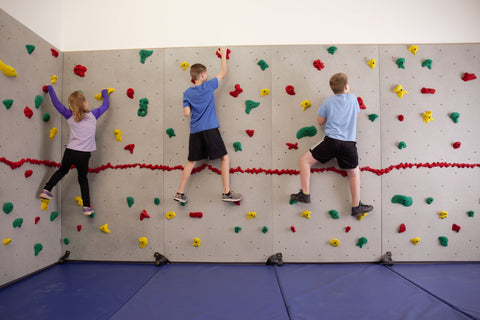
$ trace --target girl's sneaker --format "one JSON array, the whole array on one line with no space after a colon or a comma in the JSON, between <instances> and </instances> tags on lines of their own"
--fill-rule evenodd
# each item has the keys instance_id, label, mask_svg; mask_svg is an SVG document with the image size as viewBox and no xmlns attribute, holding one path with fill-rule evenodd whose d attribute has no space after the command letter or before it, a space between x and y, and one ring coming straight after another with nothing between
<instances>
[{"instance_id":1,"label":"girl's sneaker","mask_svg":"<svg viewBox=\"0 0 480 320\"><path fill-rule=\"evenodd\" d=\"M177 193L175 197L174 198L175 201L182 203L186 203L187 201L187 199L184 193Z\"/></svg>"},{"instance_id":2,"label":"girl's sneaker","mask_svg":"<svg viewBox=\"0 0 480 320\"><path fill-rule=\"evenodd\" d=\"M291 200L304 203L310 203L310 194L304 194L302 189L300 189L300 191L296 194L291 194Z\"/></svg>"},{"instance_id":3,"label":"girl's sneaker","mask_svg":"<svg viewBox=\"0 0 480 320\"><path fill-rule=\"evenodd\" d=\"M89 216L93 214L95 212L93 208L91 207L83 207L83 215L85 215Z\"/></svg>"},{"instance_id":4,"label":"girl's sneaker","mask_svg":"<svg viewBox=\"0 0 480 320\"><path fill-rule=\"evenodd\" d=\"M43 189L39 197L42 199L50 200L53 199L53 194L49 191L45 189Z\"/></svg>"},{"instance_id":5,"label":"girl's sneaker","mask_svg":"<svg viewBox=\"0 0 480 320\"><path fill-rule=\"evenodd\" d=\"M244 197L240 194L237 194L230 190L227 194L223 193L222 194L222 201L229 202L237 202L242 200L243 198Z\"/></svg>"}]
</instances>

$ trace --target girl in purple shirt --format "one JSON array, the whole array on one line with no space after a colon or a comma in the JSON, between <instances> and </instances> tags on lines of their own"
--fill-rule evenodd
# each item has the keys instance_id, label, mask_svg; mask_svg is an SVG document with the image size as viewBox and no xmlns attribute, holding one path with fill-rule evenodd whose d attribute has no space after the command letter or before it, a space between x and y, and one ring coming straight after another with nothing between
<instances>
[{"instance_id":1,"label":"girl in purple shirt","mask_svg":"<svg viewBox=\"0 0 480 320\"><path fill-rule=\"evenodd\" d=\"M68 123L70 130L69 141L63 156L61 166L52 176L45 186L39 198L51 200L54 197L51 191L56 184L68 173L73 164L77 169L83 204L83 215L90 215L94 213L90 201L88 180L87 177L89 160L92 152L96 150L95 136L96 124L96 120L109 108L109 98L107 89L102 90L103 104L98 108L90 111L85 97L82 92L76 91L71 94L68 99L68 109L59 101L52 86L50 84L47 88L53 104L57 111L64 116Z\"/></svg>"}]
</instances>

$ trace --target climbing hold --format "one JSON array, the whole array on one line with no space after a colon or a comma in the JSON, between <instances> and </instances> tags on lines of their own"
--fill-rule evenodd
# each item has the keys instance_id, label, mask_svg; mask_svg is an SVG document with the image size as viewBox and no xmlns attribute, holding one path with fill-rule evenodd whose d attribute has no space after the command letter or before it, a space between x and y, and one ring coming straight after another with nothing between
<instances>
[{"instance_id":1,"label":"climbing hold","mask_svg":"<svg viewBox=\"0 0 480 320\"><path fill-rule=\"evenodd\" d=\"M126 92L127 96L132 99L134 98L134 89L130 88L128 88Z\"/></svg>"},{"instance_id":2,"label":"climbing hold","mask_svg":"<svg viewBox=\"0 0 480 320\"><path fill-rule=\"evenodd\" d=\"M143 49L139 51L140 58L140 62L143 64L145 63L146 59L146 58L150 57L153 53L153 50L143 50Z\"/></svg>"},{"instance_id":3,"label":"climbing hold","mask_svg":"<svg viewBox=\"0 0 480 320\"><path fill-rule=\"evenodd\" d=\"M24 109L24 115L28 118L30 119L33 115L33 112L27 105Z\"/></svg>"},{"instance_id":4,"label":"climbing hold","mask_svg":"<svg viewBox=\"0 0 480 320\"><path fill-rule=\"evenodd\" d=\"M35 104L35 108L38 109L39 109L39 108L43 102L43 100L44 100L42 95L37 95L35 98L34 102Z\"/></svg>"},{"instance_id":5,"label":"climbing hold","mask_svg":"<svg viewBox=\"0 0 480 320\"><path fill-rule=\"evenodd\" d=\"M27 44L26 47L28 54L31 55L35 49L35 46L31 44Z\"/></svg>"},{"instance_id":6,"label":"climbing hold","mask_svg":"<svg viewBox=\"0 0 480 320\"><path fill-rule=\"evenodd\" d=\"M402 233L406 231L406 225L403 223L402 223L399 228L398 233Z\"/></svg>"},{"instance_id":7,"label":"climbing hold","mask_svg":"<svg viewBox=\"0 0 480 320\"><path fill-rule=\"evenodd\" d=\"M324 68L324 63L322 63L320 59L318 59L313 62L313 66L318 70L320 71L321 70Z\"/></svg>"},{"instance_id":8,"label":"climbing hold","mask_svg":"<svg viewBox=\"0 0 480 320\"><path fill-rule=\"evenodd\" d=\"M422 87L421 92L423 94L435 94L436 90L432 88L428 88Z\"/></svg>"},{"instance_id":9,"label":"climbing hold","mask_svg":"<svg viewBox=\"0 0 480 320\"><path fill-rule=\"evenodd\" d=\"M102 101L103 99L102 93L98 93L100 94L95 94L94 97L96 100ZM107 88L107 94L109 95L115 91L115 89L113 88Z\"/></svg>"},{"instance_id":10,"label":"climbing hold","mask_svg":"<svg viewBox=\"0 0 480 320\"><path fill-rule=\"evenodd\" d=\"M368 242L367 238L363 237L362 237L358 239L356 246L359 246L361 248Z\"/></svg>"},{"instance_id":11,"label":"climbing hold","mask_svg":"<svg viewBox=\"0 0 480 320\"><path fill-rule=\"evenodd\" d=\"M44 122L48 122L50 119L50 115L49 113L45 113L42 118L42 119Z\"/></svg>"},{"instance_id":12,"label":"climbing hold","mask_svg":"<svg viewBox=\"0 0 480 320\"><path fill-rule=\"evenodd\" d=\"M460 148L461 144L462 143L458 141L456 142L452 144L454 145L452 145L454 149L456 149Z\"/></svg>"},{"instance_id":13,"label":"climbing hold","mask_svg":"<svg viewBox=\"0 0 480 320\"><path fill-rule=\"evenodd\" d=\"M14 220L12 226L13 224L13 228L21 228L21 227L23 223L23 218L18 218Z\"/></svg>"},{"instance_id":14,"label":"climbing hold","mask_svg":"<svg viewBox=\"0 0 480 320\"><path fill-rule=\"evenodd\" d=\"M12 239L8 238L5 238L3 241L3 243L5 246L11 243Z\"/></svg>"},{"instance_id":15,"label":"climbing hold","mask_svg":"<svg viewBox=\"0 0 480 320\"><path fill-rule=\"evenodd\" d=\"M459 225L455 224L453 224L452 227L452 231L454 231L458 233L460 231L461 227Z\"/></svg>"},{"instance_id":16,"label":"climbing hold","mask_svg":"<svg viewBox=\"0 0 480 320\"><path fill-rule=\"evenodd\" d=\"M310 101L308 100L304 100L304 102L303 100L301 104L302 106L302 111L304 111L309 107L312 105Z\"/></svg>"},{"instance_id":17,"label":"climbing hold","mask_svg":"<svg viewBox=\"0 0 480 320\"><path fill-rule=\"evenodd\" d=\"M201 219L203 217L203 213L201 212L190 212L189 215L192 218L197 218Z\"/></svg>"},{"instance_id":18,"label":"climbing hold","mask_svg":"<svg viewBox=\"0 0 480 320\"><path fill-rule=\"evenodd\" d=\"M463 81L470 81L478 78L476 76L474 73L469 74L471 73L465 73L462 78Z\"/></svg>"},{"instance_id":19,"label":"climbing hold","mask_svg":"<svg viewBox=\"0 0 480 320\"><path fill-rule=\"evenodd\" d=\"M434 198L432 197L430 197L426 199L426 203L430 205L432 202L433 204Z\"/></svg>"},{"instance_id":20,"label":"climbing hold","mask_svg":"<svg viewBox=\"0 0 480 320\"><path fill-rule=\"evenodd\" d=\"M13 211L14 205L13 207L13 203L9 202L7 202L3 204L3 210L5 214L9 214Z\"/></svg>"},{"instance_id":21,"label":"climbing hold","mask_svg":"<svg viewBox=\"0 0 480 320\"><path fill-rule=\"evenodd\" d=\"M56 211L55 211L51 213L50 217L50 221L54 221L58 216L60 214Z\"/></svg>"},{"instance_id":22,"label":"climbing hold","mask_svg":"<svg viewBox=\"0 0 480 320\"><path fill-rule=\"evenodd\" d=\"M352 229L350 228L352 227L348 226L346 227L345 228L345 233L347 233Z\"/></svg>"},{"instance_id":23,"label":"climbing hold","mask_svg":"<svg viewBox=\"0 0 480 320\"><path fill-rule=\"evenodd\" d=\"M287 147L288 145L288 150L294 149L298 149L298 143L286 143Z\"/></svg>"},{"instance_id":24,"label":"climbing hold","mask_svg":"<svg viewBox=\"0 0 480 320\"><path fill-rule=\"evenodd\" d=\"M246 132L249 137L252 137L254 134L254 130L248 129L247 128Z\"/></svg>"},{"instance_id":25,"label":"climbing hold","mask_svg":"<svg viewBox=\"0 0 480 320\"><path fill-rule=\"evenodd\" d=\"M139 106L140 106L137 112L138 116L144 117L145 116L146 116L148 109L149 100L147 98L143 98L139 100Z\"/></svg>"},{"instance_id":26,"label":"climbing hold","mask_svg":"<svg viewBox=\"0 0 480 320\"><path fill-rule=\"evenodd\" d=\"M77 227L76 227L78 232L80 232L82 228L82 225L77 225Z\"/></svg>"},{"instance_id":27,"label":"climbing hold","mask_svg":"<svg viewBox=\"0 0 480 320\"><path fill-rule=\"evenodd\" d=\"M36 257L43 249L43 245L39 243L36 243L34 246L34 253Z\"/></svg>"},{"instance_id":28,"label":"climbing hold","mask_svg":"<svg viewBox=\"0 0 480 320\"><path fill-rule=\"evenodd\" d=\"M234 142L233 145L235 152L240 151L242 151L242 147L240 142Z\"/></svg>"},{"instance_id":29,"label":"climbing hold","mask_svg":"<svg viewBox=\"0 0 480 320\"><path fill-rule=\"evenodd\" d=\"M142 212L140 214L140 221L142 221L146 218L150 218L150 217L146 210L142 210Z\"/></svg>"},{"instance_id":30,"label":"climbing hold","mask_svg":"<svg viewBox=\"0 0 480 320\"><path fill-rule=\"evenodd\" d=\"M245 113L250 114L250 111L254 108L258 107L260 104L260 102L256 102L251 100L247 100L245 101L246 107Z\"/></svg>"},{"instance_id":31,"label":"climbing hold","mask_svg":"<svg viewBox=\"0 0 480 320\"><path fill-rule=\"evenodd\" d=\"M404 121L404 115L398 115L398 117L397 117L399 121Z\"/></svg>"},{"instance_id":32,"label":"climbing hold","mask_svg":"<svg viewBox=\"0 0 480 320\"><path fill-rule=\"evenodd\" d=\"M470 217L474 217L474 212L475 211L471 210L467 212L467 215Z\"/></svg>"},{"instance_id":33,"label":"climbing hold","mask_svg":"<svg viewBox=\"0 0 480 320\"><path fill-rule=\"evenodd\" d=\"M338 48L336 46L332 46L328 48L327 47L327 52L332 55L336 52Z\"/></svg>"},{"instance_id":34,"label":"climbing hold","mask_svg":"<svg viewBox=\"0 0 480 320\"><path fill-rule=\"evenodd\" d=\"M421 238L417 237L413 238L410 240L414 245L417 245L421 240Z\"/></svg>"},{"instance_id":35,"label":"climbing hold","mask_svg":"<svg viewBox=\"0 0 480 320\"><path fill-rule=\"evenodd\" d=\"M0 72L1 70L3 74L9 77L16 77L17 75L16 70L12 67L4 63L0 60Z\"/></svg>"},{"instance_id":36,"label":"climbing hold","mask_svg":"<svg viewBox=\"0 0 480 320\"><path fill-rule=\"evenodd\" d=\"M2 102L8 111L10 109L13 104L14 100L12 99L6 99L2 101Z\"/></svg>"},{"instance_id":37,"label":"climbing hold","mask_svg":"<svg viewBox=\"0 0 480 320\"><path fill-rule=\"evenodd\" d=\"M159 205L160 204L160 200L157 196L155 199L154 197L154 203L155 205Z\"/></svg>"},{"instance_id":38,"label":"climbing hold","mask_svg":"<svg viewBox=\"0 0 480 320\"><path fill-rule=\"evenodd\" d=\"M145 248L148 244L148 239L145 237L140 237L138 240L140 248Z\"/></svg>"},{"instance_id":39,"label":"climbing hold","mask_svg":"<svg viewBox=\"0 0 480 320\"><path fill-rule=\"evenodd\" d=\"M40 222L40 217L39 216L35 217L35 221L34 219L35 224L38 224L39 220Z\"/></svg>"},{"instance_id":40,"label":"climbing hold","mask_svg":"<svg viewBox=\"0 0 480 320\"><path fill-rule=\"evenodd\" d=\"M307 219L311 219L311 211L303 211L301 215L301 217L305 217Z\"/></svg>"},{"instance_id":41,"label":"climbing hold","mask_svg":"<svg viewBox=\"0 0 480 320\"><path fill-rule=\"evenodd\" d=\"M376 60L374 59L370 59L367 64L369 65L371 69L374 69L376 65Z\"/></svg>"},{"instance_id":42,"label":"climbing hold","mask_svg":"<svg viewBox=\"0 0 480 320\"><path fill-rule=\"evenodd\" d=\"M193 246L196 247L200 247L201 243L201 240L198 238L194 238L193 241Z\"/></svg>"},{"instance_id":43,"label":"climbing hold","mask_svg":"<svg viewBox=\"0 0 480 320\"><path fill-rule=\"evenodd\" d=\"M295 90L293 86L289 85L285 87L285 89L287 93L287 94L291 95L295 95Z\"/></svg>"},{"instance_id":44,"label":"climbing hold","mask_svg":"<svg viewBox=\"0 0 480 320\"><path fill-rule=\"evenodd\" d=\"M312 137L316 135L317 133L317 129L314 127L316 126L311 126L307 127L304 127L298 130L296 134L296 138L299 139L303 138L304 137Z\"/></svg>"},{"instance_id":45,"label":"climbing hold","mask_svg":"<svg viewBox=\"0 0 480 320\"><path fill-rule=\"evenodd\" d=\"M64 240L63 241L65 245L69 245L70 243L70 242L69 238L64 238Z\"/></svg>"},{"instance_id":46,"label":"climbing hold","mask_svg":"<svg viewBox=\"0 0 480 320\"><path fill-rule=\"evenodd\" d=\"M129 195L126 199L128 207L131 208L134 203L134 198L130 196Z\"/></svg>"},{"instance_id":47,"label":"climbing hold","mask_svg":"<svg viewBox=\"0 0 480 320\"><path fill-rule=\"evenodd\" d=\"M125 146L124 149L125 150L131 151L130 152L132 155L135 147L135 144L129 144Z\"/></svg>"},{"instance_id":48,"label":"climbing hold","mask_svg":"<svg viewBox=\"0 0 480 320\"><path fill-rule=\"evenodd\" d=\"M227 49L226 54L226 59L230 59L229 54L230 56L231 50L229 49ZM221 49L219 48L216 53L217 57L220 58L221 58L221 55L219 51Z\"/></svg>"},{"instance_id":49,"label":"climbing hold","mask_svg":"<svg viewBox=\"0 0 480 320\"><path fill-rule=\"evenodd\" d=\"M190 66L188 62L185 61L181 63L180 66L184 71Z\"/></svg>"},{"instance_id":50,"label":"climbing hold","mask_svg":"<svg viewBox=\"0 0 480 320\"><path fill-rule=\"evenodd\" d=\"M263 71L269 67L269 66L263 59L259 61L258 60L257 65L259 65L262 70Z\"/></svg>"},{"instance_id":51,"label":"climbing hold","mask_svg":"<svg viewBox=\"0 0 480 320\"><path fill-rule=\"evenodd\" d=\"M448 238L443 236L441 236L438 238L441 245L445 247L449 246L448 245Z\"/></svg>"},{"instance_id":52,"label":"climbing hold","mask_svg":"<svg viewBox=\"0 0 480 320\"><path fill-rule=\"evenodd\" d=\"M58 132L58 129L55 127L53 127L50 131L49 137L51 141L53 141L55 137Z\"/></svg>"},{"instance_id":53,"label":"climbing hold","mask_svg":"<svg viewBox=\"0 0 480 320\"><path fill-rule=\"evenodd\" d=\"M405 69L404 62L405 64L405 59L403 58L398 58L395 63L397 64L398 68L400 68Z\"/></svg>"},{"instance_id":54,"label":"climbing hold","mask_svg":"<svg viewBox=\"0 0 480 320\"><path fill-rule=\"evenodd\" d=\"M110 230L108 228L108 224L105 224L99 227L99 229L103 232L109 234L110 232Z\"/></svg>"},{"instance_id":55,"label":"climbing hold","mask_svg":"<svg viewBox=\"0 0 480 320\"><path fill-rule=\"evenodd\" d=\"M173 128L169 128L166 130L166 134L167 134L169 138L175 137L176 135Z\"/></svg>"},{"instance_id":56,"label":"climbing hold","mask_svg":"<svg viewBox=\"0 0 480 320\"><path fill-rule=\"evenodd\" d=\"M404 141L402 141L400 142L399 143L397 146L399 150L400 148L400 150L407 147L406 143Z\"/></svg>"},{"instance_id":57,"label":"climbing hold","mask_svg":"<svg viewBox=\"0 0 480 320\"><path fill-rule=\"evenodd\" d=\"M366 105L364 103L363 99L361 97L357 97L357 99L360 109L364 109L362 110L366 109Z\"/></svg>"},{"instance_id":58,"label":"climbing hold","mask_svg":"<svg viewBox=\"0 0 480 320\"><path fill-rule=\"evenodd\" d=\"M270 95L270 92L268 88L263 88L265 89L261 89L260 92L260 96L262 97L266 95Z\"/></svg>"},{"instance_id":59,"label":"climbing hold","mask_svg":"<svg viewBox=\"0 0 480 320\"><path fill-rule=\"evenodd\" d=\"M296 228L293 226L291 226L290 229L294 234L296 232Z\"/></svg>"},{"instance_id":60,"label":"climbing hold","mask_svg":"<svg viewBox=\"0 0 480 320\"><path fill-rule=\"evenodd\" d=\"M243 92L243 90L240 85L241 84L237 84L233 87L235 87L235 90L230 92L230 95L235 98L238 97L239 94Z\"/></svg>"},{"instance_id":61,"label":"climbing hold","mask_svg":"<svg viewBox=\"0 0 480 320\"><path fill-rule=\"evenodd\" d=\"M447 211L441 211L437 214L439 214L439 218L441 219L445 219L447 217L448 213Z\"/></svg>"},{"instance_id":62,"label":"climbing hold","mask_svg":"<svg viewBox=\"0 0 480 320\"><path fill-rule=\"evenodd\" d=\"M369 213L366 212L364 213L363 213L357 216L358 221L360 221Z\"/></svg>"},{"instance_id":63,"label":"climbing hold","mask_svg":"<svg viewBox=\"0 0 480 320\"><path fill-rule=\"evenodd\" d=\"M411 197L403 195L396 195L392 197L391 202L393 203L400 204L407 207L411 206L413 204L413 200Z\"/></svg>"},{"instance_id":64,"label":"climbing hold","mask_svg":"<svg viewBox=\"0 0 480 320\"><path fill-rule=\"evenodd\" d=\"M432 67L432 63L433 63L431 59L427 59L422 62L422 67L427 67L429 69L433 68Z\"/></svg>"},{"instance_id":65,"label":"climbing hold","mask_svg":"<svg viewBox=\"0 0 480 320\"><path fill-rule=\"evenodd\" d=\"M237 226L234 228L235 233L239 233L242 229L241 227Z\"/></svg>"},{"instance_id":66,"label":"climbing hold","mask_svg":"<svg viewBox=\"0 0 480 320\"><path fill-rule=\"evenodd\" d=\"M397 93L397 95L400 99L401 98L406 94L408 94L408 92L403 89L402 85L397 85L393 90L393 92Z\"/></svg>"},{"instance_id":67,"label":"climbing hold","mask_svg":"<svg viewBox=\"0 0 480 320\"><path fill-rule=\"evenodd\" d=\"M290 198L289 200L289 204L292 205L298 203L297 201Z\"/></svg>"},{"instance_id":68,"label":"climbing hold","mask_svg":"<svg viewBox=\"0 0 480 320\"><path fill-rule=\"evenodd\" d=\"M40 199L41 201L41 210L43 210L48 211L49 199Z\"/></svg>"},{"instance_id":69,"label":"climbing hold","mask_svg":"<svg viewBox=\"0 0 480 320\"><path fill-rule=\"evenodd\" d=\"M335 238L333 239L331 239L329 243L334 247L338 247L339 245L339 240Z\"/></svg>"},{"instance_id":70,"label":"climbing hold","mask_svg":"<svg viewBox=\"0 0 480 320\"><path fill-rule=\"evenodd\" d=\"M51 78L51 83L54 84L57 82L58 78L56 75L52 75Z\"/></svg>"},{"instance_id":71,"label":"climbing hold","mask_svg":"<svg viewBox=\"0 0 480 320\"><path fill-rule=\"evenodd\" d=\"M59 55L58 51L52 48L51 47L51 52L52 56L56 57L60 56Z\"/></svg>"},{"instance_id":72,"label":"climbing hold","mask_svg":"<svg viewBox=\"0 0 480 320\"><path fill-rule=\"evenodd\" d=\"M247 220L251 220L252 218L256 218L257 216L256 212L248 212L247 215Z\"/></svg>"},{"instance_id":73,"label":"climbing hold","mask_svg":"<svg viewBox=\"0 0 480 320\"><path fill-rule=\"evenodd\" d=\"M458 112L454 112L450 114L450 117L454 123L458 123L459 121L460 114Z\"/></svg>"},{"instance_id":74,"label":"climbing hold","mask_svg":"<svg viewBox=\"0 0 480 320\"><path fill-rule=\"evenodd\" d=\"M24 174L25 178L30 178L28 177L32 176L33 172L32 170L26 170Z\"/></svg>"},{"instance_id":75,"label":"climbing hold","mask_svg":"<svg viewBox=\"0 0 480 320\"><path fill-rule=\"evenodd\" d=\"M79 76L82 77L86 76L85 75L85 71L86 73L87 69L85 66L81 65L76 65L74 68L74 73Z\"/></svg>"},{"instance_id":76,"label":"climbing hold","mask_svg":"<svg viewBox=\"0 0 480 320\"><path fill-rule=\"evenodd\" d=\"M423 120L423 122L428 123L431 121L435 121L434 120L432 116L432 111L427 111L422 114Z\"/></svg>"},{"instance_id":77,"label":"climbing hold","mask_svg":"<svg viewBox=\"0 0 480 320\"><path fill-rule=\"evenodd\" d=\"M378 114L369 114L368 116L369 120L373 122L379 117Z\"/></svg>"},{"instance_id":78,"label":"climbing hold","mask_svg":"<svg viewBox=\"0 0 480 320\"><path fill-rule=\"evenodd\" d=\"M339 214L337 210L332 210L328 211L328 212L331 217L331 218L335 219L339 219Z\"/></svg>"},{"instance_id":79,"label":"climbing hold","mask_svg":"<svg viewBox=\"0 0 480 320\"><path fill-rule=\"evenodd\" d=\"M166 218L169 220L174 218L176 215L173 211L168 211L166 214Z\"/></svg>"},{"instance_id":80,"label":"climbing hold","mask_svg":"<svg viewBox=\"0 0 480 320\"><path fill-rule=\"evenodd\" d=\"M416 55L416 54L418 50L418 46L414 45L411 45L408 50L410 52L415 55Z\"/></svg>"},{"instance_id":81,"label":"climbing hold","mask_svg":"<svg viewBox=\"0 0 480 320\"><path fill-rule=\"evenodd\" d=\"M115 129L114 132L114 134L116 138L116 142L121 141L122 141L122 134L121 130L117 129Z\"/></svg>"},{"instance_id":82,"label":"climbing hold","mask_svg":"<svg viewBox=\"0 0 480 320\"><path fill-rule=\"evenodd\" d=\"M268 227L267 226L263 226L263 227L261 231L265 234L268 232Z\"/></svg>"}]
</instances>

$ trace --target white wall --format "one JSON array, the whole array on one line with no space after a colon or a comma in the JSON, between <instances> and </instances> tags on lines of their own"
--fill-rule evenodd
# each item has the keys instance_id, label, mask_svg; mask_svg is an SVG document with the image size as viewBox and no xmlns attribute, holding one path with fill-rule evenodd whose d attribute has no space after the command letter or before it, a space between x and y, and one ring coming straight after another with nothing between
<instances>
[{"instance_id":1,"label":"white wall","mask_svg":"<svg viewBox=\"0 0 480 320\"><path fill-rule=\"evenodd\" d=\"M140 48L214 46L221 44L232 45L315 44L458 43L471 43L480 42L480 0L405 0L401 1L363 0L326 1L320 0L287 1L283 0L245 0L241 1L217 0L192 1L188 0L165 1L151 0L134 1L128 0L85 0L81 2L70 0L48 0L39 2L35 0L0 0L1 8L44 38L64 51L74 51Z\"/></svg>"}]
</instances>

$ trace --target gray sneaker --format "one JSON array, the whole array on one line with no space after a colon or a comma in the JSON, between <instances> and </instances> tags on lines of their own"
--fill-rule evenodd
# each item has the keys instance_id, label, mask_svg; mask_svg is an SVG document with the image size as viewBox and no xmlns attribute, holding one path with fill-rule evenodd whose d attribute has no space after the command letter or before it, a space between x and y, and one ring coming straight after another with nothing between
<instances>
[{"instance_id":1,"label":"gray sneaker","mask_svg":"<svg viewBox=\"0 0 480 320\"><path fill-rule=\"evenodd\" d=\"M304 194L302 189L300 189L300 191L296 194L291 194L291 198L290 199L294 201L305 203L310 203L310 195Z\"/></svg>"},{"instance_id":2,"label":"gray sneaker","mask_svg":"<svg viewBox=\"0 0 480 320\"><path fill-rule=\"evenodd\" d=\"M187 199L185 194L183 193L177 193L175 197L174 196L174 200L183 204L187 202Z\"/></svg>"},{"instance_id":3,"label":"gray sneaker","mask_svg":"<svg viewBox=\"0 0 480 320\"><path fill-rule=\"evenodd\" d=\"M234 193L234 192L230 190L229 193L225 194L224 192L222 195L222 201L229 202L237 202L242 200L243 198L244 197L240 194Z\"/></svg>"},{"instance_id":4,"label":"gray sneaker","mask_svg":"<svg viewBox=\"0 0 480 320\"><path fill-rule=\"evenodd\" d=\"M51 200L53 199L53 194L49 191L45 189L43 189L39 197L42 199Z\"/></svg>"},{"instance_id":5,"label":"gray sneaker","mask_svg":"<svg viewBox=\"0 0 480 320\"><path fill-rule=\"evenodd\" d=\"M352 211L351 215L353 216L357 216L362 214L365 213L369 212L373 210L373 206L369 205L362 204L361 202L360 202L358 207L352 207Z\"/></svg>"}]
</instances>

